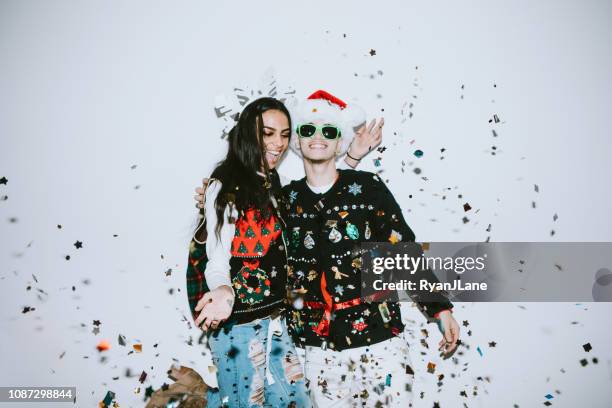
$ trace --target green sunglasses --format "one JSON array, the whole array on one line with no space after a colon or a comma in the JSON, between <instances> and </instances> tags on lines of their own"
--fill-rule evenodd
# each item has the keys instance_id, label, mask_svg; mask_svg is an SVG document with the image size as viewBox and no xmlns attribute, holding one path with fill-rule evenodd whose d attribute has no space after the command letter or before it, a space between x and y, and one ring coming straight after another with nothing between
<instances>
[{"instance_id":1,"label":"green sunglasses","mask_svg":"<svg viewBox=\"0 0 612 408\"><path fill-rule=\"evenodd\" d=\"M339 128L335 126L327 124L321 126L317 126L313 124L303 124L298 126L296 130L299 137L304 138L308 138L314 136L317 130L327 139L332 140L341 137L341 132Z\"/></svg>"}]
</instances>

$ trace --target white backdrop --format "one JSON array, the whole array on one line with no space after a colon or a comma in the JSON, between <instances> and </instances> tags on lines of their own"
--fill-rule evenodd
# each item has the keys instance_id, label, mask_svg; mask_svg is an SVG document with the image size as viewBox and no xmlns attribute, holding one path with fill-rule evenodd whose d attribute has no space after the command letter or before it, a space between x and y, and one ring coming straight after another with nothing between
<instances>
[{"instance_id":1,"label":"white backdrop","mask_svg":"<svg viewBox=\"0 0 612 408\"><path fill-rule=\"evenodd\" d=\"M345 100L358 102L373 116L385 116L384 153L369 156L362 169L383 172L419 241L560 241L612 241L610 140L612 5L606 1L391 1L380 3L357 1L262 2L28 1L0 1L0 177L8 180L0 186L0 362L0 386L49 385L78 386L78 406L94 406L111 389L122 406L141 407L144 389L172 382L165 375L172 362L192 367L208 378L208 360L192 326L183 287L187 246L195 219L193 189L226 151L213 107L216 95L232 95L233 87L255 84L270 66L280 82L303 96L322 88ZM433 350L440 336L430 324L429 351L420 344L422 317L410 308L405 315L416 339L412 342L417 407L443 407L540 406L550 393L556 407L610 407L612 398L610 303L502 304L458 304L455 314L462 327L463 346L456 360L441 361ZM289 155L279 170L288 177L302 177L300 162ZM105 338L112 348L100 355L95 346ZM438 365L433 376L425 371L430 360ZM127 354L137 342L143 345L142 353ZM149 376L143 385L137 381L143 369ZM119 334L126 336L127 347L117 344ZM585 279L594 280L595 271L584 271ZM588 353L581 347L588 342L594 348ZM421 159L414 156L416 148L425 152ZM97 334L92 321L101 321ZM466 201L473 209L463 213ZM380 155L382 166L372 164ZM446 376L438 387L439 373Z\"/></svg>"}]
</instances>

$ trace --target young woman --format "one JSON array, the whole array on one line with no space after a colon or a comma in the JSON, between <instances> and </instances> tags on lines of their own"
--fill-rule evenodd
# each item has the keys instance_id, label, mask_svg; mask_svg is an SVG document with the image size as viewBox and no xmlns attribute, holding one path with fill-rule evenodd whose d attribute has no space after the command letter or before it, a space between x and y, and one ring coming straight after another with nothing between
<instances>
[{"instance_id":1,"label":"young woman","mask_svg":"<svg viewBox=\"0 0 612 408\"><path fill-rule=\"evenodd\" d=\"M219 406L224 402L232 406L285 406L294 401L297 408L311 406L305 395L303 371L287 331L285 320L278 315L283 311L286 294L286 247L281 230L285 230L286 225L277 210L283 200L279 176L275 168L287 148L292 129L290 115L282 103L271 98L261 98L249 104L239 116L238 124L230 131L228 156L215 170L210 179L204 179L205 188L196 188L197 207L202 208L208 219L206 231L208 238L206 249L207 262L203 273L201 248L192 245L187 280L190 306L197 325L214 333L208 337L216 368L220 392L208 392L209 406ZM374 120L368 127L364 126L357 133L340 167L357 167L361 158L381 143L382 120L374 130ZM361 125L365 118L361 119L358 112L353 119L354 125Z\"/></svg>"},{"instance_id":2,"label":"young woman","mask_svg":"<svg viewBox=\"0 0 612 408\"><path fill-rule=\"evenodd\" d=\"M302 369L282 314L285 305L287 272L286 248L283 241L283 221L277 209L281 185L275 166L287 148L291 130L290 114L279 100L267 97L258 99L247 105L239 116L238 122L230 132L227 157L213 171L205 193L205 205L207 241L206 248L207 262L204 273L205 283L208 289L196 304L194 313L196 325L208 332L208 342L217 371L219 391L208 391L208 405L212 407L224 406L235 407L310 407Z\"/></svg>"}]
</instances>

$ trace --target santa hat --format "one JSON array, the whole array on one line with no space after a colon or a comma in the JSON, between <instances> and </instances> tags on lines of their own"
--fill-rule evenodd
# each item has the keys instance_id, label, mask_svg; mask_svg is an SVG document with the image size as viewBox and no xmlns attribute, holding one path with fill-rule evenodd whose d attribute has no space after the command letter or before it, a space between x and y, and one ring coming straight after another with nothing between
<instances>
[{"instance_id":1,"label":"santa hat","mask_svg":"<svg viewBox=\"0 0 612 408\"><path fill-rule=\"evenodd\" d=\"M361 125L365 123L366 118L365 111L355 104L348 104L335 96L323 90L318 90L313 93L304 101L299 101L294 98L285 102L290 113L293 128L290 143L291 149L300 157L302 152L296 147L298 135L296 130L299 125L314 122L318 122L332 124L338 127L341 132L340 145L340 156L347 151L354 137L356 131Z\"/></svg>"}]
</instances>

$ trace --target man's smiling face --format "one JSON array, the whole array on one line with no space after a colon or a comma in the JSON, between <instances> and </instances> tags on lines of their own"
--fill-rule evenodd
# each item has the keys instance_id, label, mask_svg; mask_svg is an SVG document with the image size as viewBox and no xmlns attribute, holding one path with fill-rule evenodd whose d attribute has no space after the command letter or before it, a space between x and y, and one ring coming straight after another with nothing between
<instances>
[{"instance_id":1,"label":"man's smiling face","mask_svg":"<svg viewBox=\"0 0 612 408\"><path fill-rule=\"evenodd\" d=\"M326 122L318 122L309 122L308 124L316 125L317 129L314 135L310 137L298 137L297 142L304 158L305 159L316 162L328 161L335 158L338 153L338 149L340 148L340 138L330 139L324 137L321 133L321 127L327 125L336 126Z\"/></svg>"}]
</instances>

